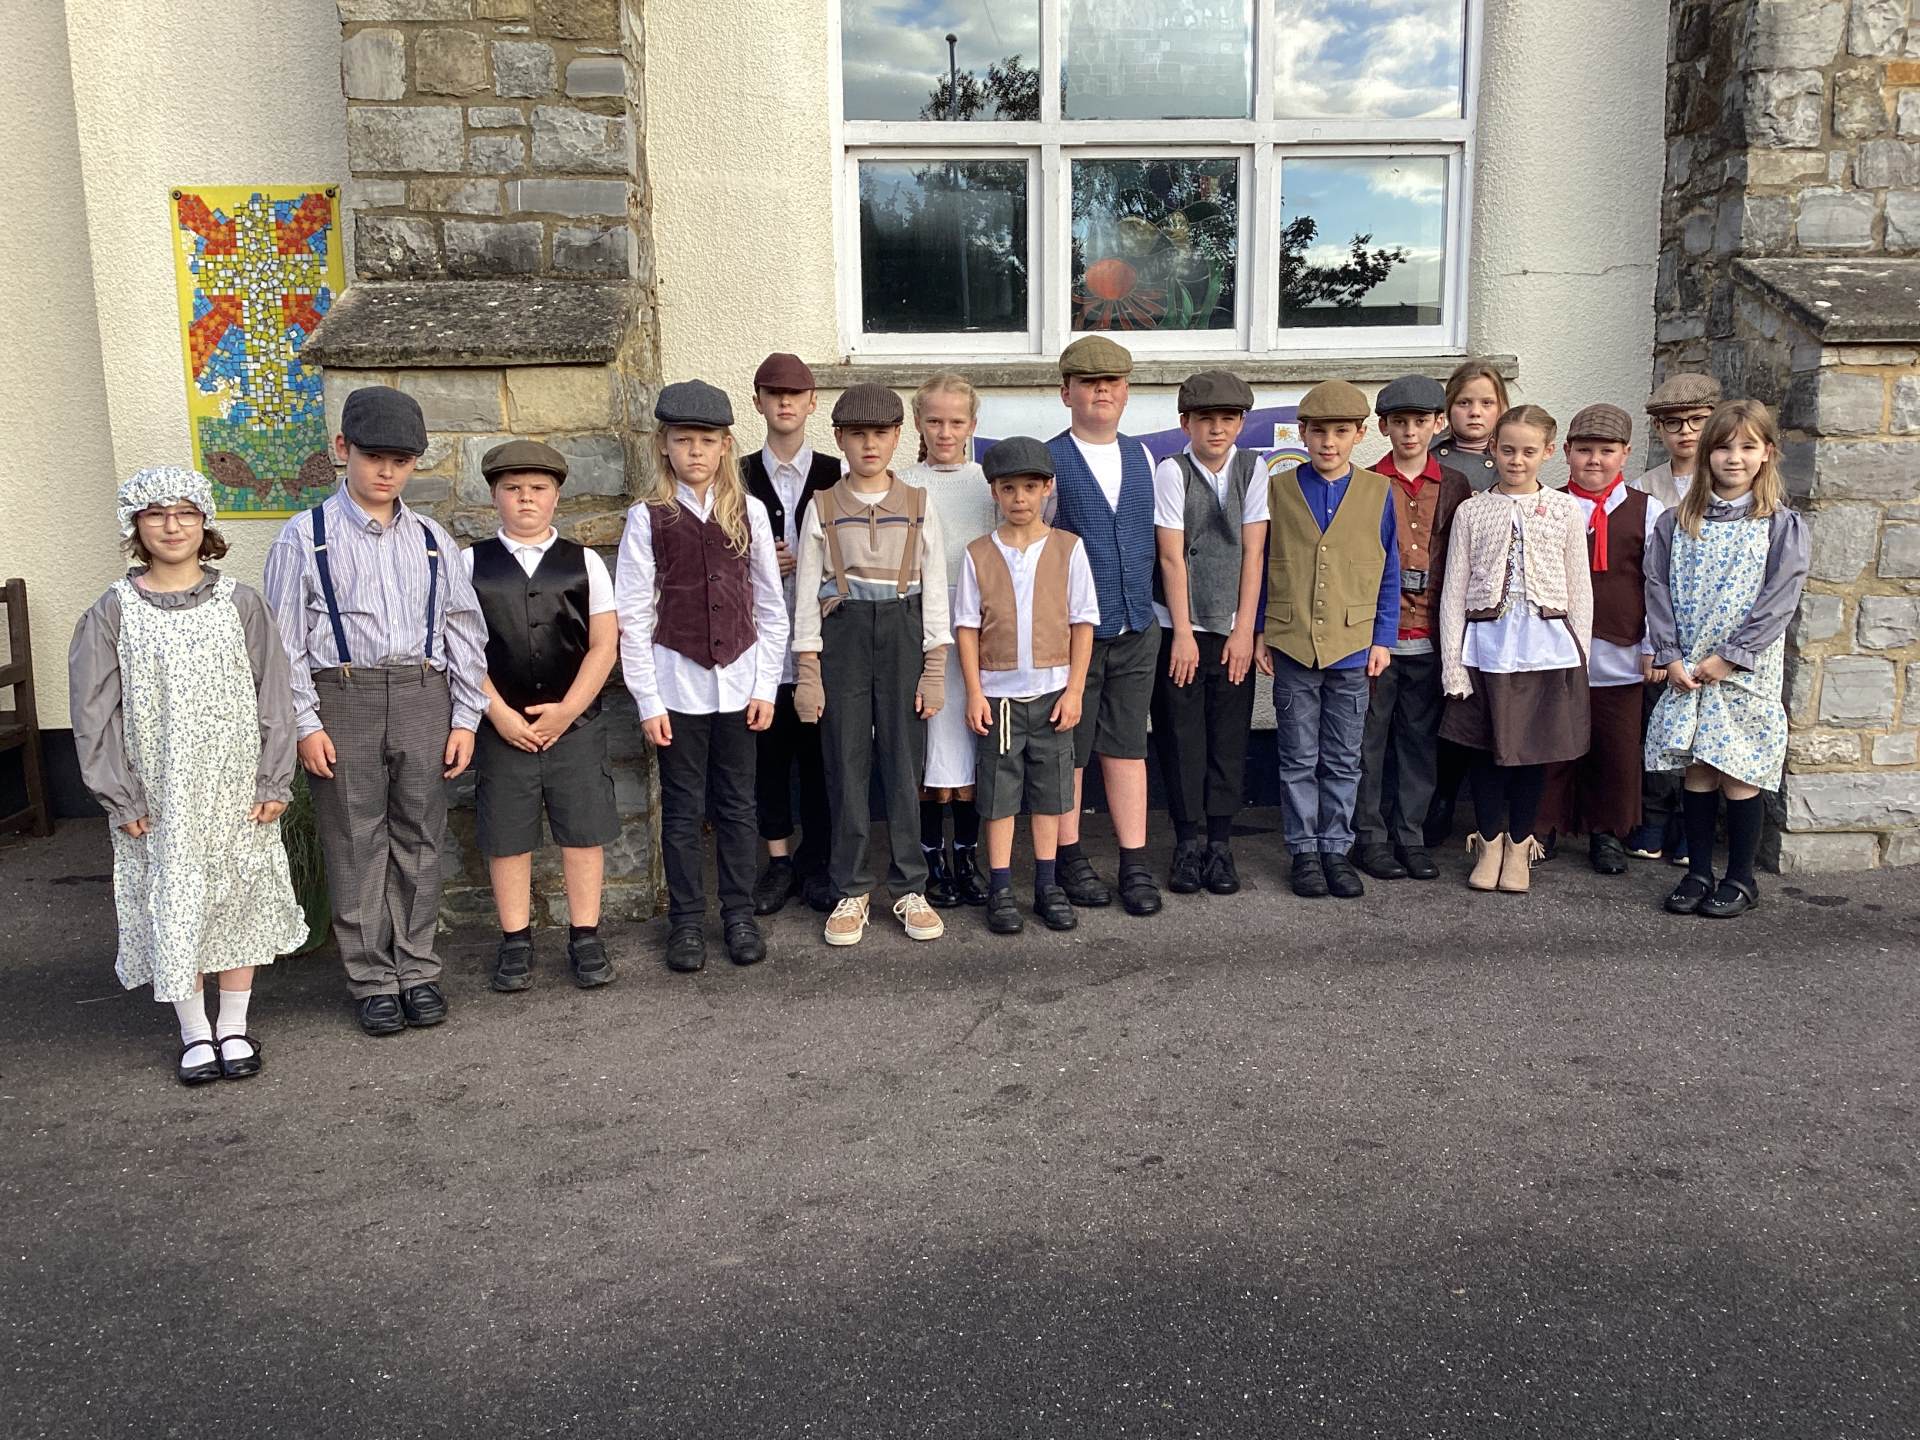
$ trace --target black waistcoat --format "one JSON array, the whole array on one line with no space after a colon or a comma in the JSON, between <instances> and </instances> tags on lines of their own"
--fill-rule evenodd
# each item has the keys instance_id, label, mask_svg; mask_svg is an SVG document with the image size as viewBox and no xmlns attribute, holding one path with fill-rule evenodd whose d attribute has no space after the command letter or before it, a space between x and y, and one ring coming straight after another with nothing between
<instances>
[{"instance_id":1,"label":"black waistcoat","mask_svg":"<svg viewBox=\"0 0 1920 1440\"><path fill-rule=\"evenodd\" d=\"M743 483L749 494L760 500L767 509L772 536L777 541L786 541L789 518L764 464L761 450L757 450L742 458ZM814 493L838 483L841 477L841 464L839 458L815 452L797 506L797 512L791 519L794 536L798 535L805 511Z\"/></svg>"},{"instance_id":2,"label":"black waistcoat","mask_svg":"<svg viewBox=\"0 0 1920 1440\"><path fill-rule=\"evenodd\" d=\"M511 707L524 713L527 705L563 701L589 649L589 578L583 546L565 539L555 539L530 577L506 546L494 538L473 545L473 583L488 629L486 656L488 674L495 688ZM576 724L594 718L601 705L597 696Z\"/></svg>"}]
</instances>

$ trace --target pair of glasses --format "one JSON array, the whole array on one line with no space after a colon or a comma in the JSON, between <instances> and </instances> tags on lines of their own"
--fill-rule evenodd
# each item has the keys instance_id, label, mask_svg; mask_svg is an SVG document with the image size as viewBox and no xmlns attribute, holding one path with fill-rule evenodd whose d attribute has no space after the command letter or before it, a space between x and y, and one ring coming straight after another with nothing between
<instances>
[{"instance_id":1,"label":"pair of glasses","mask_svg":"<svg viewBox=\"0 0 1920 1440\"><path fill-rule=\"evenodd\" d=\"M1660 428L1666 433L1677 434L1701 431L1708 416L1682 416L1680 417L1663 417L1659 422Z\"/></svg>"},{"instance_id":2,"label":"pair of glasses","mask_svg":"<svg viewBox=\"0 0 1920 1440\"><path fill-rule=\"evenodd\" d=\"M147 510L139 513L138 520L157 529L164 529L170 521L185 529L197 528L204 523L204 514L197 508L161 511Z\"/></svg>"}]
</instances>

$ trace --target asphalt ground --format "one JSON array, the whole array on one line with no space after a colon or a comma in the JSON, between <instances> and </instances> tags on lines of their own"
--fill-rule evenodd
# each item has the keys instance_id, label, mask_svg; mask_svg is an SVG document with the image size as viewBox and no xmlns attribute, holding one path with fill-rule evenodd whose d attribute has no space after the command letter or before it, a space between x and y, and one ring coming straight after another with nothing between
<instances>
[{"instance_id":1,"label":"asphalt ground","mask_svg":"<svg viewBox=\"0 0 1920 1440\"><path fill-rule=\"evenodd\" d=\"M1152 921L1099 911L1070 936L989 937L975 912L951 912L945 940L913 945L883 916L859 948L825 948L810 911L778 916L768 965L676 977L659 966L662 925L609 928L620 982L577 993L546 936L534 990L500 997L485 988L491 934L447 934L449 1023L375 1042L359 1035L330 954L277 964L255 987L265 1074L188 1091L174 1082L172 1013L117 987L105 825L69 821L52 841L0 841L0 964L9 1004L0 1063L0 1436L1250 1436L1910 1437L1920 1430L1916 1108L1920 893L1915 871L1766 884L1762 908L1735 922L1672 919L1656 908L1674 873L1654 862L1604 881L1572 853L1541 869L1529 898L1471 896L1457 855L1437 883L1373 884L1364 902L1299 901L1287 893L1269 812L1251 812L1239 845L1246 893L1174 901Z\"/></svg>"}]
</instances>

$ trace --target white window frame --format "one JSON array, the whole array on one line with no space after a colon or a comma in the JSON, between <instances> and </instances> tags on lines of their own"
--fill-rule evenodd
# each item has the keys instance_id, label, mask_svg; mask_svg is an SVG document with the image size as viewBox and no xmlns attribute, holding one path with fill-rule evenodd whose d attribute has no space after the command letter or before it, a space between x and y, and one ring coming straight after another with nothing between
<instances>
[{"instance_id":1,"label":"white window frame","mask_svg":"<svg viewBox=\"0 0 1920 1440\"><path fill-rule=\"evenodd\" d=\"M1236 322L1232 331L1114 331L1138 357L1211 355L1229 359L1348 354L1378 357L1454 353L1465 349L1469 295L1468 244L1471 232L1484 0L1464 0L1462 114L1458 117L1402 119L1275 118L1273 0L1253 0L1253 120L1062 121L1060 87L1062 0L1039 0L1040 119L1036 121L849 121L844 115L840 0L828 0L829 112L836 162L832 168L840 352L859 360L938 357L970 362L1019 360L1057 352L1082 332L1071 329L1071 161L1077 158L1148 158L1175 155L1239 158L1240 278L1236 285ZM860 160L1025 160L1029 166L1029 326L1027 332L864 333L862 312L858 164ZM1448 160L1443 224L1442 323L1432 326L1278 328L1277 272L1281 168L1286 157L1443 156Z\"/></svg>"}]
</instances>

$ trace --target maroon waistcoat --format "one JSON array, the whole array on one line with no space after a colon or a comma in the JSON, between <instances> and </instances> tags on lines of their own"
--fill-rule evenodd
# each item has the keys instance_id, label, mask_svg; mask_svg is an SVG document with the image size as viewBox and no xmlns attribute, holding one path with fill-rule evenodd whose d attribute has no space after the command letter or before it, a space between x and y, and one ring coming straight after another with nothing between
<instances>
[{"instance_id":1,"label":"maroon waistcoat","mask_svg":"<svg viewBox=\"0 0 1920 1440\"><path fill-rule=\"evenodd\" d=\"M1628 489L1626 499L1608 515L1608 570L1591 572L1593 596L1593 635L1626 648L1640 643L1645 625L1643 566L1646 512L1649 498L1645 493ZM1590 566L1592 557L1592 538L1589 532L1588 543Z\"/></svg>"},{"instance_id":2,"label":"maroon waistcoat","mask_svg":"<svg viewBox=\"0 0 1920 1440\"><path fill-rule=\"evenodd\" d=\"M710 669L731 664L754 643L753 590L748 555L734 553L723 528L711 519L703 521L684 506L648 505L655 574L656 612L654 640Z\"/></svg>"}]
</instances>

